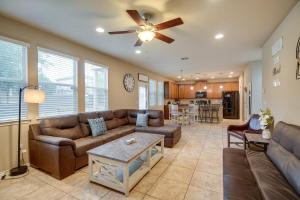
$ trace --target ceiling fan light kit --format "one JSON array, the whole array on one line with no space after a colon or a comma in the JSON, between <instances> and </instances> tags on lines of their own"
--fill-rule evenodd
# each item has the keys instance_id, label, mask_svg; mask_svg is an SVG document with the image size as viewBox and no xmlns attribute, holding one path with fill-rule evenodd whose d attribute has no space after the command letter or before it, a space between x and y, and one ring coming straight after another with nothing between
<instances>
[{"instance_id":1,"label":"ceiling fan light kit","mask_svg":"<svg viewBox=\"0 0 300 200\"><path fill-rule=\"evenodd\" d=\"M137 30L118 31L108 32L108 33L112 35L115 34L137 33L138 39L135 44L134 46L141 46L144 42L148 42L152 40L155 38L160 40L169 44L173 42L175 40L165 35L158 32L160 30L166 29L169 28L183 24L183 22L181 18L177 18L155 25L149 22L149 20L151 16L149 13L145 13L143 18L140 14L139 14L137 10L127 10L128 15L132 18L139 27Z\"/></svg>"},{"instance_id":2,"label":"ceiling fan light kit","mask_svg":"<svg viewBox=\"0 0 300 200\"><path fill-rule=\"evenodd\" d=\"M148 28L144 30L138 32L138 35L139 39L143 41L144 42L148 42L152 40L155 36L155 33L153 28L151 27L149 28Z\"/></svg>"}]
</instances>

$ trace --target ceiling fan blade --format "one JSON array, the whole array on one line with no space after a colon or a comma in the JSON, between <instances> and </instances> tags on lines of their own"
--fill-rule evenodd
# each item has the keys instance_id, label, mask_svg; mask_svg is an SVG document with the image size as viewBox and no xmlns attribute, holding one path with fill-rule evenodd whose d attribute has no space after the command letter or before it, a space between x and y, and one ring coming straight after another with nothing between
<instances>
[{"instance_id":1,"label":"ceiling fan blade","mask_svg":"<svg viewBox=\"0 0 300 200\"><path fill-rule=\"evenodd\" d=\"M175 40L167 36L160 33L156 32L155 38L156 38L163 41L167 43L171 43Z\"/></svg>"},{"instance_id":2,"label":"ceiling fan blade","mask_svg":"<svg viewBox=\"0 0 300 200\"><path fill-rule=\"evenodd\" d=\"M144 20L143 19L140 15L137 10L127 10L127 12L131 17L138 25L142 25L144 24Z\"/></svg>"},{"instance_id":3,"label":"ceiling fan blade","mask_svg":"<svg viewBox=\"0 0 300 200\"><path fill-rule=\"evenodd\" d=\"M137 31L134 30L129 30L125 31L119 31L107 32L110 34L120 34L133 33Z\"/></svg>"},{"instance_id":4,"label":"ceiling fan blade","mask_svg":"<svg viewBox=\"0 0 300 200\"><path fill-rule=\"evenodd\" d=\"M183 20L181 18L177 18L172 20L171 20L155 25L156 30L161 30L169 28L183 24Z\"/></svg>"},{"instance_id":5,"label":"ceiling fan blade","mask_svg":"<svg viewBox=\"0 0 300 200\"><path fill-rule=\"evenodd\" d=\"M141 46L143 42L142 40L138 39L135 44L134 46L137 47L137 46Z\"/></svg>"}]
</instances>

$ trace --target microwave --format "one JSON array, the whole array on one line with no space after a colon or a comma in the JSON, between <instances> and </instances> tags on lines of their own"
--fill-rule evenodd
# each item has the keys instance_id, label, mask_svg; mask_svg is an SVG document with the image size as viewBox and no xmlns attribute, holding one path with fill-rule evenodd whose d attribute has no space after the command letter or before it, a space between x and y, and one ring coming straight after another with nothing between
<instances>
[{"instance_id":1,"label":"microwave","mask_svg":"<svg viewBox=\"0 0 300 200\"><path fill-rule=\"evenodd\" d=\"M200 91L196 92L196 98L207 98L207 92L205 91Z\"/></svg>"}]
</instances>

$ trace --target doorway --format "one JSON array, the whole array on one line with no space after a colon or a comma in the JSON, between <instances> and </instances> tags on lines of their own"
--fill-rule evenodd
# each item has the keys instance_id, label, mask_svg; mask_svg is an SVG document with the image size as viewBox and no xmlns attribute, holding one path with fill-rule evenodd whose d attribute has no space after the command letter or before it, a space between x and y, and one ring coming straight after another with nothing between
<instances>
[{"instance_id":1,"label":"doorway","mask_svg":"<svg viewBox=\"0 0 300 200\"><path fill-rule=\"evenodd\" d=\"M148 85L147 83L139 82L138 87L139 103L139 109L148 109Z\"/></svg>"}]
</instances>

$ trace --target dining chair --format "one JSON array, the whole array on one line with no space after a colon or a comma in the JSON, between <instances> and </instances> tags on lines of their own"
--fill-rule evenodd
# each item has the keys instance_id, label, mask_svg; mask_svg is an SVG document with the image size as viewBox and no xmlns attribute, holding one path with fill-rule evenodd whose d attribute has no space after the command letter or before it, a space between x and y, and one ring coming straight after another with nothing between
<instances>
[{"instance_id":1,"label":"dining chair","mask_svg":"<svg viewBox=\"0 0 300 200\"><path fill-rule=\"evenodd\" d=\"M171 121L172 122L178 124L182 121L180 119L182 115L178 110L178 105L170 104L169 107L169 118Z\"/></svg>"},{"instance_id":2,"label":"dining chair","mask_svg":"<svg viewBox=\"0 0 300 200\"><path fill-rule=\"evenodd\" d=\"M188 117L189 123L194 123L196 122L196 118L197 120L199 115L198 110L198 105L194 104L189 104L188 111Z\"/></svg>"}]
</instances>

